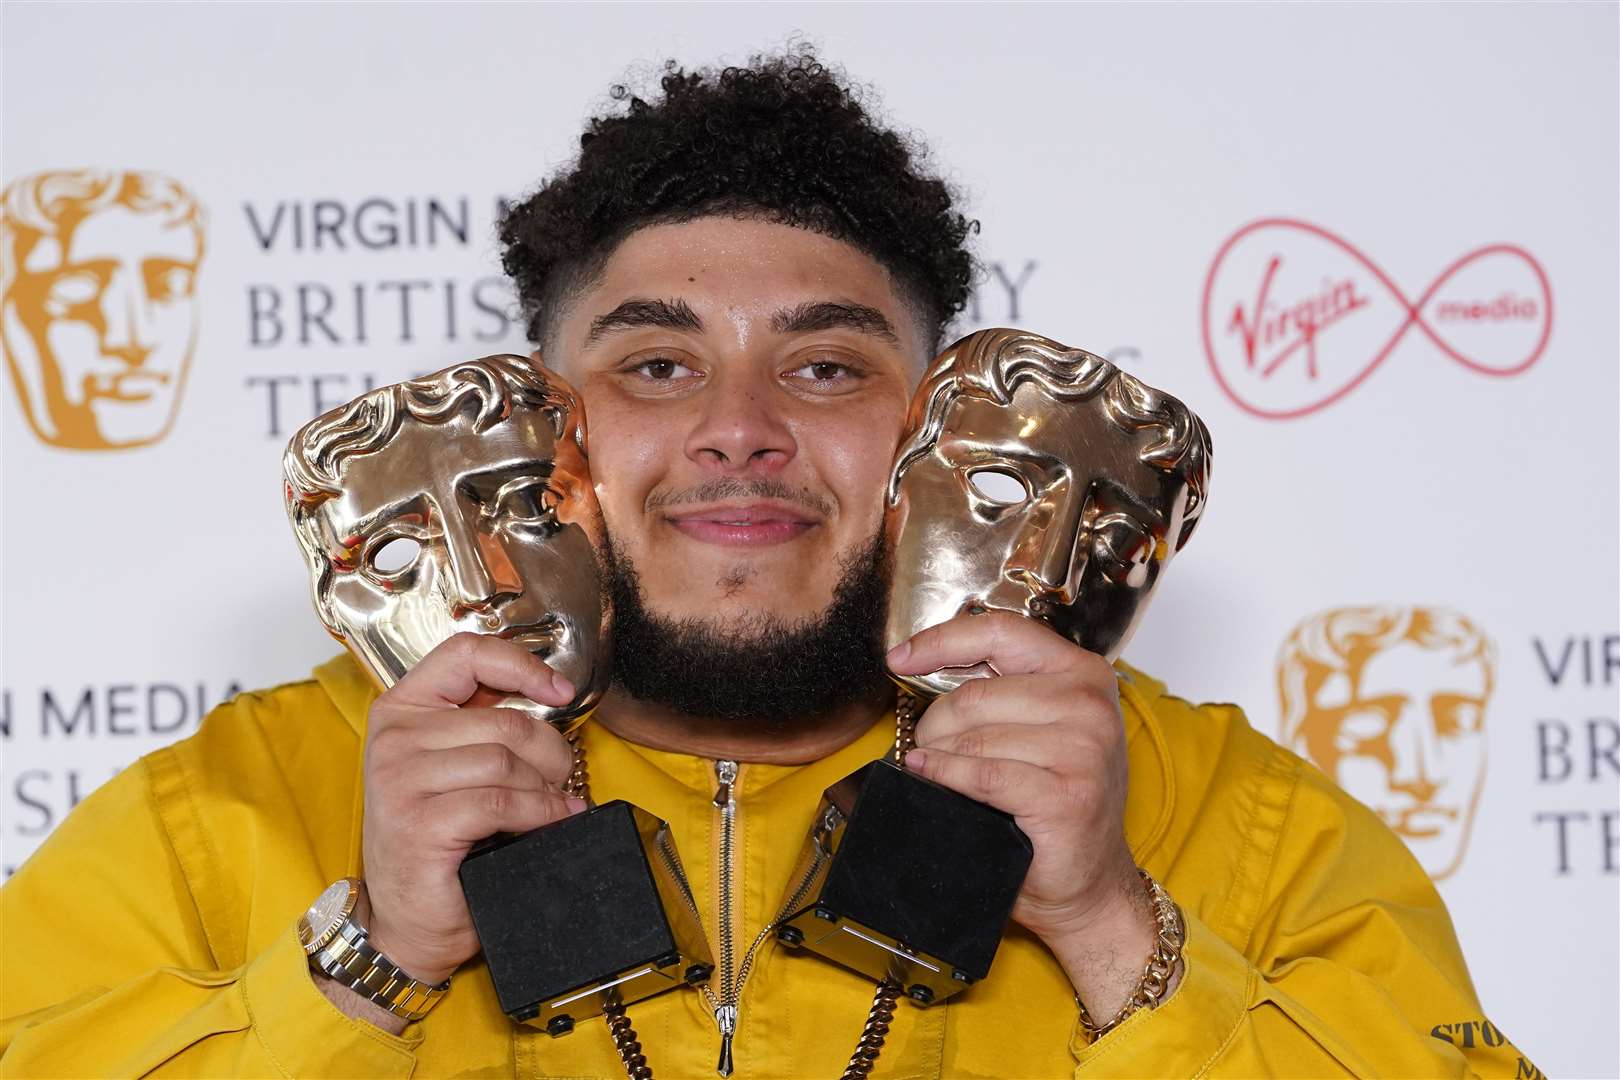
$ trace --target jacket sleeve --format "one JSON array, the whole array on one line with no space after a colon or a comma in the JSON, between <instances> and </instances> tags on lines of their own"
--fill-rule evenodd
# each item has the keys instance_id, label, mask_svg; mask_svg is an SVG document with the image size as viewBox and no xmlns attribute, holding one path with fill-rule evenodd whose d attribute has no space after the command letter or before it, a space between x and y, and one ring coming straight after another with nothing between
<instances>
[{"instance_id":1,"label":"jacket sleeve","mask_svg":"<svg viewBox=\"0 0 1620 1080\"><path fill-rule=\"evenodd\" d=\"M211 880L220 863L196 836L174 836L173 786L186 780L166 749L129 767L83 802L0 890L0 922L5 938L0 995L0 1074L7 1076L408 1076L420 1036L396 1037L340 1013L313 983L293 922L278 912L279 933L267 932L238 956L219 956L206 926L197 883L229 889L229 884Z\"/></svg>"},{"instance_id":2,"label":"jacket sleeve","mask_svg":"<svg viewBox=\"0 0 1620 1080\"><path fill-rule=\"evenodd\" d=\"M1090 1046L1076 1025L1077 1076L1308 1076L1493 1077L1544 1080L1543 1074L1483 1014L1446 909L1428 877L1403 844L1376 816L1299 758L1266 741L1256 783L1246 796L1231 889L1181 900L1187 923L1184 976L1174 992L1155 1010L1143 1010ZM1175 868L1148 867L1161 881L1176 879Z\"/></svg>"}]
</instances>

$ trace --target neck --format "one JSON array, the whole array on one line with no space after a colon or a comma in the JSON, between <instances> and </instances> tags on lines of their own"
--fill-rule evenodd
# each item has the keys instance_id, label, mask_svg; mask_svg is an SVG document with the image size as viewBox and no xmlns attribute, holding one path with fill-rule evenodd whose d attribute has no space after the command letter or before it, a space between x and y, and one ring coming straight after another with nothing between
<instances>
[{"instance_id":1,"label":"neck","mask_svg":"<svg viewBox=\"0 0 1620 1080\"><path fill-rule=\"evenodd\" d=\"M817 761L854 742L893 708L893 696L887 693L840 708L797 730L772 730L765 723L751 729L702 717L694 717L629 697L616 687L605 695L592 718L612 733L628 741L654 749L718 760L789 765L799 765Z\"/></svg>"}]
</instances>

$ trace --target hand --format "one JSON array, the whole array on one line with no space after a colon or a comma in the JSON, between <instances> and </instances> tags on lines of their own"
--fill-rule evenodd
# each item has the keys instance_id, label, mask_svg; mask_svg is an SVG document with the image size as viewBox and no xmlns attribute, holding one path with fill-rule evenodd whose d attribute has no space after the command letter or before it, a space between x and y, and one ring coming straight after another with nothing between
<instances>
[{"instance_id":1,"label":"hand","mask_svg":"<svg viewBox=\"0 0 1620 1080\"><path fill-rule=\"evenodd\" d=\"M1115 673L1106 660L1073 644L1043 624L1008 612L963 615L919 633L889 653L889 667L897 674L921 674L988 661L1001 675L971 680L933 702L916 726L917 748L905 763L922 776L1011 814L1034 845L1033 861L1011 915L1043 940L1063 964L1092 1015L1105 1020L1128 997L1154 945L1154 920L1122 827L1129 769Z\"/></svg>"},{"instance_id":2,"label":"hand","mask_svg":"<svg viewBox=\"0 0 1620 1080\"><path fill-rule=\"evenodd\" d=\"M363 846L371 944L409 975L429 983L439 983L480 950L456 871L473 844L497 832L526 832L585 808L583 800L565 798L560 790L572 767L572 751L565 737L550 725L513 708L488 707L488 703L515 692L543 705L562 706L571 701L575 690L565 678L518 645L493 637L460 633L439 645L370 708L364 767L365 803Z\"/></svg>"}]
</instances>

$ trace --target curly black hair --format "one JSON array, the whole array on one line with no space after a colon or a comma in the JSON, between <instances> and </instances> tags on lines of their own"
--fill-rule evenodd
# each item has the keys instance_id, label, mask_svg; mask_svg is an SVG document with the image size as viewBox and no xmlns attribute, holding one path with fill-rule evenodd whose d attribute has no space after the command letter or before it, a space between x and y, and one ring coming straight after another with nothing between
<instances>
[{"instance_id":1,"label":"curly black hair","mask_svg":"<svg viewBox=\"0 0 1620 1080\"><path fill-rule=\"evenodd\" d=\"M516 285L530 341L543 346L569 296L598 272L622 239L640 228L718 214L751 216L811 230L850 243L888 269L938 345L951 319L965 306L975 266L966 239L979 226L956 210L948 184L925 170L926 150L913 139L880 125L862 104L863 93L841 73L820 63L811 47L800 44L778 55L752 57L748 66L686 72L673 61L664 63L660 98L650 103L621 85L613 87L614 111L589 120L577 161L506 212L499 224L504 268Z\"/></svg>"}]
</instances>

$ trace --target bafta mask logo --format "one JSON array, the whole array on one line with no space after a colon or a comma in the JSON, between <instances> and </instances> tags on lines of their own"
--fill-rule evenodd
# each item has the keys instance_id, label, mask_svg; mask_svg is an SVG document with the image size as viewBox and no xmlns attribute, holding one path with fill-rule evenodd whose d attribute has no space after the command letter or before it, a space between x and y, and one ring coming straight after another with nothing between
<instances>
[{"instance_id":1,"label":"bafta mask logo","mask_svg":"<svg viewBox=\"0 0 1620 1080\"><path fill-rule=\"evenodd\" d=\"M600 512L586 465L582 407L574 392L554 376L521 357L500 355L463 363L422 378L379 388L309 422L293 436L283 462L287 511L310 572L316 607L329 632L346 643L384 688L394 685L429 651L458 632L498 636L516 642L543 659L580 688L575 703L556 711L514 698L510 702L548 720L571 720L595 704L611 671L604 649L610 631L597 555L603 537Z\"/></svg>"},{"instance_id":2,"label":"bafta mask logo","mask_svg":"<svg viewBox=\"0 0 1620 1080\"><path fill-rule=\"evenodd\" d=\"M174 421L194 349L197 329L196 282L205 246L205 212L195 197L174 179L148 172L84 169L40 173L16 179L0 193L0 336L15 392L30 428L47 445L80 450L118 450L148 445L165 437Z\"/></svg>"},{"instance_id":3,"label":"bafta mask logo","mask_svg":"<svg viewBox=\"0 0 1620 1080\"><path fill-rule=\"evenodd\" d=\"M1186 544L1203 512L1209 476L1210 440L1203 423L1180 402L1142 383L1094 354L1016 329L994 329L969 335L935 358L915 396L890 480L888 522L894 558L886 640L890 645L964 612L1004 610L1042 619L1077 644L1113 659L1123 649L1170 559ZM974 672L943 672L906 682L924 693L944 693Z\"/></svg>"},{"instance_id":4,"label":"bafta mask logo","mask_svg":"<svg viewBox=\"0 0 1620 1080\"><path fill-rule=\"evenodd\" d=\"M1323 612L1298 625L1282 647L1277 668L1284 743L1312 761L1349 793L1373 810L1404 839L1431 877L1439 881L1455 871L1466 851L1486 770L1485 710L1494 685L1495 648L1471 619L1450 610L1420 607L1350 607Z\"/></svg>"}]
</instances>

